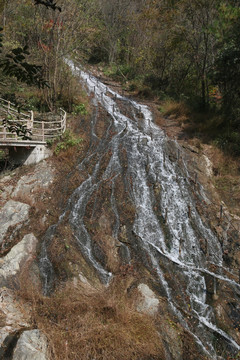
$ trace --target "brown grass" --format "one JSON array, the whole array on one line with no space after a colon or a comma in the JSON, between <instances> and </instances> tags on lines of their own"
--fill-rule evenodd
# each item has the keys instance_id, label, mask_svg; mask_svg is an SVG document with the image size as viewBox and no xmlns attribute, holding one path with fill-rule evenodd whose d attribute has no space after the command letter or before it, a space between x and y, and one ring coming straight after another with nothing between
<instances>
[{"instance_id":1,"label":"brown grass","mask_svg":"<svg viewBox=\"0 0 240 360\"><path fill-rule=\"evenodd\" d=\"M205 111L198 111L194 110L189 106L185 103L180 101L179 102L172 100L168 100L161 102L160 110L164 116L168 117L171 119L175 119L178 123L182 127L186 130L188 134L196 134L201 135L202 138L210 139L216 135L219 131L218 128L224 121L223 117L218 114L213 110Z\"/></svg>"},{"instance_id":2,"label":"brown grass","mask_svg":"<svg viewBox=\"0 0 240 360\"><path fill-rule=\"evenodd\" d=\"M240 209L239 205L240 195L240 177L239 158L234 158L229 155L225 155L222 151L216 148L212 148L212 153L210 154L210 158L214 165L213 171L214 173L214 184L217 191L221 198L232 212L240 216Z\"/></svg>"},{"instance_id":3,"label":"brown grass","mask_svg":"<svg viewBox=\"0 0 240 360\"><path fill-rule=\"evenodd\" d=\"M178 102L171 100L167 100L162 104L161 109L163 113L164 116L170 116L175 118L178 119L179 123L182 123L188 121L190 116L190 110L186 104L182 102Z\"/></svg>"},{"instance_id":4,"label":"brown grass","mask_svg":"<svg viewBox=\"0 0 240 360\"><path fill-rule=\"evenodd\" d=\"M135 309L133 299L128 298L124 289L127 279L117 278L109 288L102 290L87 290L72 283L68 284L65 288L56 292L51 298L43 297L35 290L25 284L22 294L23 297L32 303L33 312L32 315L33 323L46 334L50 345L51 359L55 360L72 359L90 360L94 359L99 360L125 360L144 359L161 360L165 359L161 340L155 326L153 319L149 316L138 313Z\"/></svg>"}]
</instances>

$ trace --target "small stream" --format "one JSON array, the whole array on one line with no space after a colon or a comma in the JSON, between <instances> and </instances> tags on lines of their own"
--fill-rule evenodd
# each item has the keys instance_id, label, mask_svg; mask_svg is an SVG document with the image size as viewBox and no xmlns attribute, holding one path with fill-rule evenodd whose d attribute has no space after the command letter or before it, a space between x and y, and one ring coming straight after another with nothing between
<instances>
[{"instance_id":1,"label":"small stream","mask_svg":"<svg viewBox=\"0 0 240 360\"><path fill-rule=\"evenodd\" d=\"M111 200L111 205L114 216L113 237L118 239L120 228L120 222L119 211L115 195L118 191L114 183L123 171L120 156L120 152L122 148L126 149L127 159L127 169L125 169L125 180L128 184L128 194L134 204L136 211L132 230L144 254L148 254L148 268L154 268L156 278L164 292L173 313L184 328L192 334L202 351L211 359L224 359L216 354L214 342L216 337L224 341L229 349L229 353L235 354L239 351L240 347L235 340L216 324L214 310L207 302L207 292L206 275L214 278L214 292L216 293L216 281L224 281L235 293L240 294L239 284L228 278L220 271L223 266L221 245L217 237L204 223L196 208L195 200L189 180L187 164L183 151L176 141L170 141L163 131L153 123L153 117L147 106L139 104L117 93L94 77L78 68L69 62L73 72L84 85L88 92L92 94L97 114L99 103L106 110L110 118L107 130L102 138L98 138L95 131L94 117L91 126L91 144L87 156L78 166L80 172L95 155L97 160L91 173L74 192L69 200L65 213L60 217L59 223L67 216L75 237L83 254L98 273L101 281L107 285L113 276L96 260L92 247L92 241L84 221L86 205L94 192L105 180L111 178L112 183ZM44 290L47 294L51 286L52 272L51 265L47 257L46 242L44 242L40 263L44 281ZM110 150L111 156L103 174L99 175L101 158ZM199 240L203 238L207 245L207 255L202 251ZM131 262L131 249L124 244L127 260ZM121 106L127 107L129 116L122 114ZM217 266L218 272L213 272L209 267L209 263ZM110 130L114 130L114 136L109 136ZM169 143L172 147L169 152Z\"/></svg>"}]
</instances>

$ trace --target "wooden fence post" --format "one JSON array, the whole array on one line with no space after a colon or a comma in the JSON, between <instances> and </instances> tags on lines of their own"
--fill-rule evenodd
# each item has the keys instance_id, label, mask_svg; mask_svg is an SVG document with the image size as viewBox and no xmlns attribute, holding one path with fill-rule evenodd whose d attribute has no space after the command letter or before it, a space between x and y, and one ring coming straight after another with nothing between
<instances>
[{"instance_id":1,"label":"wooden fence post","mask_svg":"<svg viewBox=\"0 0 240 360\"><path fill-rule=\"evenodd\" d=\"M223 213L223 207L224 206L220 205L220 223L222 221Z\"/></svg>"},{"instance_id":2,"label":"wooden fence post","mask_svg":"<svg viewBox=\"0 0 240 360\"><path fill-rule=\"evenodd\" d=\"M43 143L45 140L44 127L44 123L42 120L42 139Z\"/></svg>"},{"instance_id":3,"label":"wooden fence post","mask_svg":"<svg viewBox=\"0 0 240 360\"><path fill-rule=\"evenodd\" d=\"M32 110L30 112L30 121L29 128L32 129L33 128L34 114Z\"/></svg>"}]
</instances>

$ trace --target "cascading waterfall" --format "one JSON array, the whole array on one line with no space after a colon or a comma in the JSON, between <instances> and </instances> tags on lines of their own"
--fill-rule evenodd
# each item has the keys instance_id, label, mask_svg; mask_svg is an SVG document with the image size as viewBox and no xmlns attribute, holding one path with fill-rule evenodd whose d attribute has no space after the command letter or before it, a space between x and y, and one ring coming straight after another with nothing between
<instances>
[{"instance_id":1,"label":"cascading waterfall","mask_svg":"<svg viewBox=\"0 0 240 360\"><path fill-rule=\"evenodd\" d=\"M119 157L120 145L127 150L127 179L132 181L128 185L130 195L136 210L135 220L133 226L133 231L137 238L140 245L149 258L148 262L154 269L159 282L162 286L172 310L182 324L194 337L199 345L206 355L214 359L218 358L211 340L213 332L217 334L229 345L233 352L240 350L240 346L229 335L216 325L214 311L206 301L207 290L205 276L211 276L214 280L214 292L216 292L216 279L220 279L239 292L240 287L236 282L228 278L219 270L217 274L208 268L209 262L221 269L222 265L222 249L218 239L214 234L203 222L196 209L195 201L190 190L187 167L183 155L181 161L181 167L178 160L179 154L179 146L176 142L172 142L172 149L175 153L175 161L169 154L169 140L161 129L154 125L152 115L147 106L141 105L118 94L94 77L73 65L72 61L68 61L69 66L85 85L89 92L94 93L93 101L97 108L99 103L106 109L112 120L105 135L91 151L79 166L80 171L94 154L99 158L91 174L75 191L68 203L69 221L82 251L96 270L103 282L108 283L112 275L105 270L94 257L92 250L91 239L84 223L84 217L86 205L92 194L104 180L112 177L112 185L111 204L115 218L115 223L113 229L113 238L118 237L120 223L117 206L115 199L115 181L121 172L121 163ZM188 302L182 300L179 304L172 285L165 276L166 268L171 277L176 280L179 287L178 291L186 293L188 297ZM111 149L111 156L104 173L99 177L99 166L102 156ZM127 105L132 113L131 118L123 114L118 106L120 102ZM207 256L201 251L199 238L205 239L207 246ZM108 131L112 125L115 131L114 135L108 140ZM156 214L155 205L161 210L161 218ZM92 138L98 139L92 126ZM126 249L130 262L130 253L128 248L125 244ZM66 216L64 212L59 222ZM160 195L155 197L156 190ZM138 118L141 113L141 122Z\"/></svg>"}]
</instances>

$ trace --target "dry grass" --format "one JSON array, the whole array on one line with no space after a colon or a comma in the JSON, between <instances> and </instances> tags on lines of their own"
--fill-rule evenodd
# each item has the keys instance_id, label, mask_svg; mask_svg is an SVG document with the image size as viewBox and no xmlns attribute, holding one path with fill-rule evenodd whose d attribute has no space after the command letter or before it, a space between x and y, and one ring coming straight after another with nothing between
<instances>
[{"instance_id":1,"label":"dry grass","mask_svg":"<svg viewBox=\"0 0 240 360\"><path fill-rule=\"evenodd\" d=\"M240 214L239 199L240 201L240 177L239 158L235 158L225 154L219 149L212 147L212 151L210 155L210 158L214 165L213 169L214 175L214 183L215 187L221 198L225 203L230 210L238 215Z\"/></svg>"},{"instance_id":2,"label":"dry grass","mask_svg":"<svg viewBox=\"0 0 240 360\"><path fill-rule=\"evenodd\" d=\"M33 312L32 316L34 324L45 333L49 341L51 353L51 359L58 360L68 359L95 360L125 360L144 359L161 360L165 359L162 343L152 318L137 312L134 307L133 300L127 297L127 293L124 289L127 280L119 278L108 288L103 290L88 290L84 289L80 286L75 286L71 283L63 289L56 292L51 298L43 297L36 291L28 286L26 291L26 282L22 292L22 296L32 303Z\"/></svg>"},{"instance_id":3,"label":"dry grass","mask_svg":"<svg viewBox=\"0 0 240 360\"><path fill-rule=\"evenodd\" d=\"M196 111L192 109L186 103L179 101L179 102L172 100L166 100L161 103L160 110L164 116L174 119L186 130L188 134L197 134L204 138L208 138L210 139L215 136L218 132L218 128L224 121L223 117L218 114L213 110L205 111Z\"/></svg>"},{"instance_id":4,"label":"dry grass","mask_svg":"<svg viewBox=\"0 0 240 360\"><path fill-rule=\"evenodd\" d=\"M175 118L179 121L180 125L181 124L188 121L190 116L190 110L187 105L183 102L177 102L172 100L168 100L164 102L161 107L161 111L162 111L164 116L167 116Z\"/></svg>"}]
</instances>

